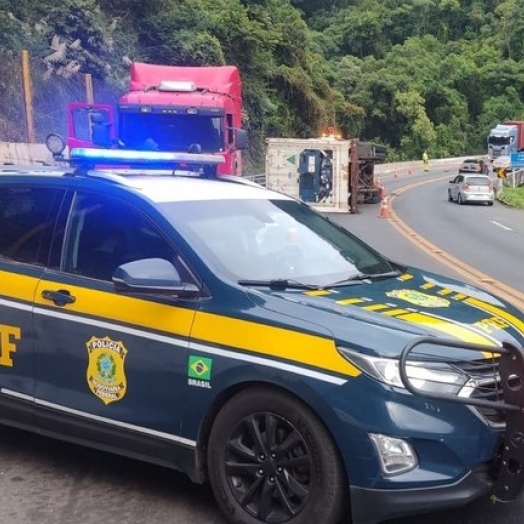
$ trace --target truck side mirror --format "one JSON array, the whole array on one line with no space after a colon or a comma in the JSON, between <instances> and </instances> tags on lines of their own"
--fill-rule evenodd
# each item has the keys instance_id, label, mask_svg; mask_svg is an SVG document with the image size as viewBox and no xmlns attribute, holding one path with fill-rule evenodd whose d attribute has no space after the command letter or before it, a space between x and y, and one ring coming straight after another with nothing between
<instances>
[{"instance_id":1,"label":"truck side mirror","mask_svg":"<svg viewBox=\"0 0 524 524\"><path fill-rule=\"evenodd\" d=\"M235 141L237 149L242 150L247 148L248 144L248 135L246 130L240 129L236 129L235 132Z\"/></svg>"},{"instance_id":2,"label":"truck side mirror","mask_svg":"<svg viewBox=\"0 0 524 524\"><path fill-rule=\"evenodd\" d=\"M111 147L111 136L110 129L111 123L106 121L105 115L99 112L95 112L91 114L92 128L91 132L92 134L92 142L96 145L104 147Z\"/></svg>"}]
</instances>

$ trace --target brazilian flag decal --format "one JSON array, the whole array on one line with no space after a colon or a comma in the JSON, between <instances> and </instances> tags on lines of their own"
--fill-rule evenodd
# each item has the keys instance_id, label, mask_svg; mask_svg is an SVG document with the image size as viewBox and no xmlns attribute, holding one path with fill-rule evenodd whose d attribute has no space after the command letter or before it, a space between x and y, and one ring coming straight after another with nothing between
<instances>
[{"instance_id":1,"label":"brazilian flag decal","mask_svg":"<svg viewBox=\"0 0 524 524\"><path fill-rule=\"evenodd\" d=\"M203 357L195 356L190 355L188 365L188 377L193 378L200 380L205 380L209 381L211 377L212 359Z\"/></svg>"}]
</instances>

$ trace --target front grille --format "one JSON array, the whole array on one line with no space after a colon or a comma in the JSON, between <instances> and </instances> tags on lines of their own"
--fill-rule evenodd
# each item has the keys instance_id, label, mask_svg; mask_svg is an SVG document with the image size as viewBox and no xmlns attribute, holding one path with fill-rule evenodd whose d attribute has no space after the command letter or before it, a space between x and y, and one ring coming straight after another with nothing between
<instances>
[{"instance_id":1,"label":"front grille","mask_svg":"<svg viewBox=\"0 0 524 524\"><path fill-rule=\"evenodd\" d=\"M460 397L485 400L500 403L504 402L504 397L502 387L500 382L499 365L497 359L485 359L481 360L457 363L454 364L470 377L469 381L462 389L459 394ZM477 411L489 424L497 426L503 426L505 422L505 412L501 410L497 410L493 408L474 406L473 409Z\"/></svg>"}]
</instances>

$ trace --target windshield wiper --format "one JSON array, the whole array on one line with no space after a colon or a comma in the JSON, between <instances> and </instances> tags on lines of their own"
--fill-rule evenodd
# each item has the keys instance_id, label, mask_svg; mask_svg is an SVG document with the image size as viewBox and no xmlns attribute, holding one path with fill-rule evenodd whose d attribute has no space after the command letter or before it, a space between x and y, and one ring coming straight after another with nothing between
<instances>
[{"instance_id":1,"label":"windshield wiper","mask_svg":"<svg viewBox=\"0 0 524 524\"><path fill-rule=\"evenodd\" d=\"M315 285L305 283L291 279L276 279L260 280L240 279L237 283L243 286L256 286L267 287L274 290L297 289L324 290L335 286L360 284L369 281L396 277L400 275L400 271L396 270L388 272L371 274L362 273L358 273L342 280L337 281L328 285Z\"/></svg>"},{"instance_id":2,"label":"windshield wiper","mask_svg":"<svg viewBox=\"0 0 524 524\"><path fill-rule=\"evenodd\" d=\"M396 277L400 275L400 271L396 270L387 272L370 274L364 273L358 273L351 276L345 279L340 280L325 286L322 286L322 289L354 283L384 279Z\"/></svg>"},{"instance_id":3,"label":"windshield wiper","mask_svg":"<svg viewBox=\"0 0 524 524\"><path fill-rule=\"evenodd\" d=\"M275 290L284 290L289 288L296 289L310 289L317 290L322 288L316 285L307 284L295 280L289 279L279 279L257 280L242 279L238 281L238 284L244 286L257 286L268 287Z\"/></svg>"}]
</instances>

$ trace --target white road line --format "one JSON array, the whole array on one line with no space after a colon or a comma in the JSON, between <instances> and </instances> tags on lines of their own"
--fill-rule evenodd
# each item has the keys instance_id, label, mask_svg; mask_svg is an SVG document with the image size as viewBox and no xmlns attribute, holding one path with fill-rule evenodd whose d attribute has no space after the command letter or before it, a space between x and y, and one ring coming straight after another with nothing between
<instances>
[{"instance_id":1,"label":"white road line","mask_svg":"<svg viewBox=\"0 0 524 524\"><path fill-rule=\"evenodd\" d=\"M509 227L503 225L495 221L489 221L493 224L505 230L509 231L513 231L513 229Z\"/></svg>"}]
</instances>

